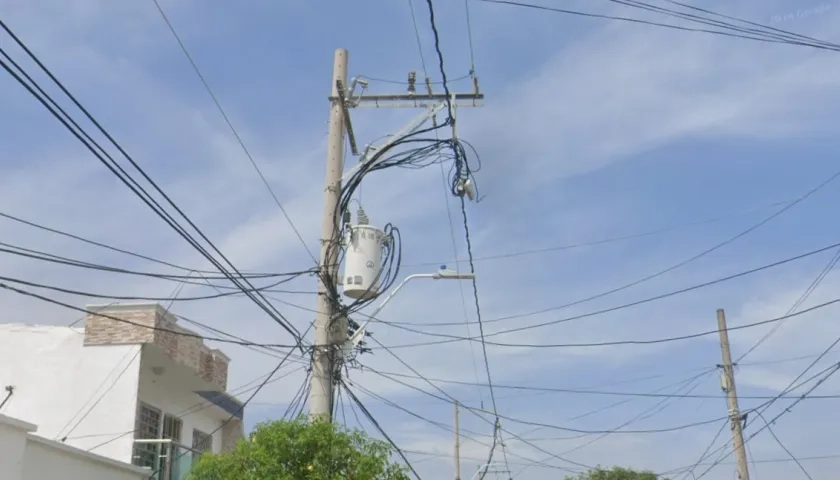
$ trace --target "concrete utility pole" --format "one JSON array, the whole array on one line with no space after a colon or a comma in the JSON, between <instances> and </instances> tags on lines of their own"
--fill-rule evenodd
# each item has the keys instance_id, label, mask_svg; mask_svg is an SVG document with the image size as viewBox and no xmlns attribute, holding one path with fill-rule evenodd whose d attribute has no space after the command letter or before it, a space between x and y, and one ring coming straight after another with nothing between
<instances>
[{"instance_id":1,"label":"concrete utility pole","mask_svg":"<svg viewBox=\"0 0 840 480\"><path fill-rule=\"evenodd\" d=\"M337 49L335 53L332 87L327 159L325 201L322 228L320 264L321 271L327 273L326 278L337 279L339 251L338 245L340 233L337 228L336 213L338 209L341 195L344 154L344 140L346 133L346 110L343 106L344 95L337 86L347 84L349 52L345 49ZM328 289L324 281L325 275L320 275L315 333L315 347L313 353L313 363L310 398L310 413L312 417L317 417L332 421L332 415L335 360L338 354L335 347L343 343L347 332L340 332L341 321L334 321L336 298L330 298L331 292L335 291L337 285L333 285Z\"/></svg>"},{"instance_id":2,"label":"concrete utility pole","mask_svg":"<svg viewBox=\"0 0 840 480\"><path fill-rule=\"evenodd\" d=\"M722 385L724 390L727 394L730 418L733 435L733 439L738 468L739 480L749 480L749 473L743 433L742 415L740 414L734 376L734 372L728 336L725 314L723 309L717 309L717 316L723 362L724 379Z\"/></svg>"},{"instance_id":3,"label":"concrete utility pole","mask_svg":"<svg viewBox=\"0 0 840 480\"><path fill-rule=\"evenodd\" d=\"M455 480L461 480L460 457L460 442L459 419L459 403L456 401L454 404L454 429L455 437L454 454L455 476Z\"/></svg>"},{"instance_id":4,"label":"concrete utility pole","mask_svg":"<svg viewBox=\"0 0 840 480\"><path fill-rule=\"evenodd\" d=\"M360 108L418 108L426 110L425 116L432 117L443 108L441 102L449 101L453 107L483 107L484 94L479 93L478 79L473 77L473 93L433 94L431 78L426 79L427 95L416 95L416 73L410 72L408 76L408 93L379 95L364 95L368 82L363 79L354 79L348 85L348 68L349 52L345 49L337 49L335 55L330 99L331 105L329 132L324 215L322 229L320 267L331 279L338 280L339 248L327 249L331 245L337 247L341 234L336 227L340 219L336 217L341 195L344 164L344 140L346 136L353 155L360 155L353 129L349 109ZM310 416L331 420L334 400L334 377L338 367L337 361L341 352L340 346L348 339L347 318L336 318L335 306L338 300L328 297L337 285L327 288L322 279L319 287L318 304L315 327L316 340L314 349L310 399ZM408 126L405 134L415 131L421 124ZM359 86L363 92L355 93Z\"/></svg>"}]
</instances>

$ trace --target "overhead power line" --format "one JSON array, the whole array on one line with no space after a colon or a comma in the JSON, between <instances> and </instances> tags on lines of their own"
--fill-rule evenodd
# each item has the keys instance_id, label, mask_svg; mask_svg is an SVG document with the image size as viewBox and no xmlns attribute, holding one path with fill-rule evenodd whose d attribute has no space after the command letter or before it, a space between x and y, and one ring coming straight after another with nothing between
<instances>
[{"instance_id":1,"label":"overhead power line","mask_svg":"<svg viewBox=\"0 0 840 480\"><path fill-rule=\"evenodd\" d=\"M360 409L370 422L397 452L403 460L406 465L418 480L422 479L411 463L402 451L385 431L379 423L352 390L347 385L343 378L340 383L344 390L350 397L355 404Z\"/></svg>"},{"instance_id":2,"label":"overhead power line","mask_svg":"<svg viewBox=\"0 0 840 480\"><path fill-rule=\"evenodd\" d=\"M529 391L555 393L603 396L614 396L652 398L695 399L720 399L720 395L680 393L671 394L663 393L637 392L611 391L550 387L541 387L521 385L495 384L496 389L523 391ZM397 377L415 379L421 379L439 383L466 386L486 386L486 384L478 384L470 382L430 377L422 377L415 375L377 370L377 374L388 377L392 376ZM739 399L757 399L766 400L779 398L775 395L739 395ZM834 395L814 395L807 397L811 399L840 399L840 394ZM715 371L715 369L709 369L687 379L690 381L695 380ZM782 399L796 399L800 396L783 396ZM681 384L688 383L685 379Z\"/></svg>"},{"instance_id":3,"label":"overhead power line","mask_svg":"<svg viewBox=\"0 0 840 480\"><path fill-rule=\"evenodd\" d=\"M801 260L835 249L840 248L840 242L838 242L797 255L732 274L697 284L639 300L630 302L607 308L567 317L557 320L524 326L492 333L486 336L493 336L522 331L529 330L613 312L675 296L729 281ZM563 305L517 314L508 315L483 321L485 324L494 323L546 313L568 307L582 302L578 301ZM462 323L454 322L434 322L419 325L424 327L435 326L458 326ZM415 323L394 322L378 319L374 320L393 326L419 326Z\"/></svg>"},{"instance_id":4,"label":"overhead power line","mask_svg":"<svg viewBox=\"0 0 840 480\"><path fill-rule=\"evenodd\" d=\"M248 341L239 341L214 337L208 337L196 334L142 324L101 312L93 311L72 305L34 293L10 286L0 282L0 289L4 289L21 295L26 296L83 313L97 316L109 319L114 321L152 330L165 332L181 336L205 340L244 346L268 347L281 348L303 348L298 344L289 345L281 344L275 344L259 343Z\"/></svg>"},{"instance_id":5,"label":"overhead power line","mask_svg":"<svg viewBox=\"0 0 840 480\"><path fill-rule=\"evenodd\" d=\"M318 260L308 246L283 205L274 191L249 150L244 141L222 106L217 96L213 91L208 82L177 32L158 0L153 0L158 11L199 79L234 136L242 150L259 176L268 191L274 200L289 225L314 263L318 265Z\"/></svg>"},{"instance_id":6,"label":"overhead power line","mask_svg":"<svg viewBox=\"0 0 840 480\"><path fill-rule=\"evenodd\" d=\"M498 409L495 396L486 345L484 341L484 328L482 323L482 315L477 284L469 227L463 192L460 196L461 211L463 216L463 223L469 261L475 305L476 317L478 323L489 393L495 418L494 429L494 448L498 443L501 447L507 470L511 470L507 464L507 455L504 443L501 438L495 438L501 435L502 430L500 427ZM447 123L451 125L454 131L456 121L453 102L447 82L447 76L444 63L444 56L441 48L440 37L436 23L434 5L432 0L426 0L429 13L429 21L434 41L434 48L437 56L447 107ZM460 145L453 141L452 150L454 157L454 168L456 173L453 179L453 194L456 190L455 185L465 175L469 178L470 168L465 159ZM494 449L492 446L488 456L488 464L492 462ZM471 73L475 80L474 58ZM479 480L483 480L487 472L486 468ZM468 32L472 28L468 26Z\"/></svg>"},{"instance_id":7,"label":"overhead power line","mask_svg":"<svg viewBox=\"0 0 840 480\"><path fill-rule=\"evenodd\" d=\"M628 345L647 345L689 340L719 333L718 329L689 334L652 339L623 340L599 342L550 344L516 343L495 342L487 340L483 343L489 345L507 347L548 348L574 348ZM788 318L795 317L840 303L840 297L788 315L740 325L728 328L729 331L741 330L774 323L782 321ZM482 341L478 339L445 334L435 334L419 331L414 332L429 336L447 338L442 340L418 343L389 346L390 349L405 348L414 348L423 346L443 344L464 341ZM405 330L410 330L405 327L400 327ZM494 333L488 336L502 334Z\"/></svg>"},{"instance_id":8,"label":"overhead power line","mask_svg":"<svg viewBox=\"0 0 840 480\"><path fill-rule=\"evenodd\" d=\"M0 47L0 53L7 61L0 60L0 65L37 100L113 174L163 220L209 261L234 284L241 288L248 297L296 340L302 349L300 334L294 326L272 305L260 299L259 291L255 293L246 290L245 285L253 289L253 285L248 282L230 261L125 150L64 85L55 76L27 46L1 19L0 26L14 41L62 91L85 116L117 149L132 166L178 214L229 267L236 272L239 278L233 276L222 263L209 252L168 212L118 163L70 117L64 109L50 96ZM9 64L13 65L19 73L12 69Z\"/></svg>"},{"instance_id":9,"label":"overhead power line","mask_svg":"<svg viewBox=\"0 0 840 480\"><path fill-rule=\"evenodd\" d=\"M205 270L186 267L149 256L99 242L74 234L31 221L15 216L6 213L0 212L0 217L52 233L79 241L80 242L95 246L141 259L187 272L208 274L214 276L208 278L215 279L228 277L216 277L218 270ZM282 276L287 274L248 272L244 272L243 275L250 278L258 278L278 276ZM175 275L166 275L173 278L179 277Z\"/></svg>"},{"instance_id":10,"label":"overhead power line","mask_svg":"<svg viewBox=\"0 0 840 480\"><path fill-rule=\"evenodd\" d=\"M761 210L786 205L791 201L779 201L765 205L736 211L714 217L683 223L677 223L635 233L579 242L540 248L534 248L490 255L476 256L473 261L479 262L512 258L524 256L536 255L595 246L619 243L631 240L649 237L682 230L692 227L717 223L749 214ZM455 258L447 261L426 262L407 264L404 267L438 266L442 264L462 263L467 261Z\"/></svg>"},{"instance_id":11,"label":"overhead power line","mask_svg":"<svg viewBox=\"0 0 840 480\"><path fill-rule=\"evenodd\" d=\"M578 16L621 21L644 25L655 26L679 31L703 33L719 36L738 38L767 43L788 44L834 51L840 50L840 46L822 41L810 41L789 36L781 36L771 32L762 32L752 33L748 30L739 27L706 21L695 20L694 23L707 24L724 30L689 27L621 16L591 13L508 0L476 0L485 3L500 4ZM689 19L689 18L676 15L680 18Z\"/></svg>"},{"instance_id":12,"label":"overhead power line","mask_svg":"<svg viewBox=\"0 0 840 480\"><path fill-rule=\"evenodd\" d=\"M83 261L6 243L0 241L0 253L4 253L24 257L31 259L80 268L107 272L147 277L187 284L223 289L234 290L233 294L244 294L243 289L224 285L211 284L208 279L222 279L226 277L205 276L197 272L205 281L190 280L194 275L175 275L163 273L138 271ZM316 273L315 269L306 271L292 272L280 274L273 274L269 277L259 277L267 279L282 277L288 277L262 287L245 288L246 291L254 292L267 291L277 293L317 294L313 291L296 291L276 289L278 285L289 282L303 275Z\"/></svg>"}]
</instances>

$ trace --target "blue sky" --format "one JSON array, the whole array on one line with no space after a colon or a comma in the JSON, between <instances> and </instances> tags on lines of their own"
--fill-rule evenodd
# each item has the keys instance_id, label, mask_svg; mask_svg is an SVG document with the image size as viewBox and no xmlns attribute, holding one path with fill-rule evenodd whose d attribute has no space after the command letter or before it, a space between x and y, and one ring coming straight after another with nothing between
<instances>
[{"instance_id":1,"label":"blue sky","mask_svg":"<svg viewBox=\"0 0 840 480\"><path fill-rule=\"evenodd\" d=\"M838 144L833 131L840 92L834 53L472 2L473 43L486 107L459 110L459 133L478 148L483 165L476 177L485 200L467 206L476 258L590 242L668 228L667 232L612 243L476 261L483 320L548 309L625 285L681 262L749 228L835 173ZM311 266L308 257L227 128L151 2L0 0L3 17L238 267L244 270L289 271ZM310 248L315 249L319 233L332 54L337 46L350 49L350 74L402 81L409 70L422 71L407 1L353 3L353 7L255 0L224 5L162 0L162 5ZM0 211L191 267L208 266L146 208L8 76L1 76ZM556 467L575 468L539 450L563 456L586 465L625 465L662 471L694 463L718 431L721 421L669 433L623 433L596 439L526 424L531 421L580 430L611 430L646 411L656 412L625 427L634 430L662 429L721 418L727 413L716 373L701 376L691 393L721 398L669 400L659 412L663 399L495 390L504 428L533 445L505 436L513 473L535 459ZM725 307L731 326L782 316L831 258L830 252L782 267L636 307L556 325L489 337L495 342L538 345L661 338L715 329L715 309ZM488 347L491 374L498 385L686 394L694 383L679 384L721 362L716 335L659 345L582 348ZM779 217L709 255L635 287L567 308L485 324L487 333L546 322L643 299L786 258L836 242L839 230L830 220L840 192L834 182ZM456 222L451 232L439 168L387 171L365 180L363 202L374 224L397 224L403 235L404 274L434 271L428 263L453 263L452 232L460 260L466 254L456 199L447 198ZM776 395L813 360L773 361L818 354L840 334L830 307L788 321L737 369L739 393L746 397ZM434 327L431 323L475 321L470 285L464 284L466 312L457 286L419 281L406 288L379 316L424 332L468 336L466 326ZM452 434L385 405L359 391L359 396L426 478L452 474ZM719 11L831 41L836 37L837 6L830 2L692 2ZM165 296L176 285L66 269L0 256L3 275L105 293ZM245 299L177 303L173 311L247 338L285 343L287 334ZM428 378L483 383L486 378L478 344L458 343L393 350ZM798 457L831 455L830 400L806 400L779 420L773 430ZM2 220L5 242L92 261L157 271L158 267ZM369 372L353 370L350 380L428 419L451 426L453 406ZM463 2L438 2L437 15L448 76L461 77L471 68ZM79 316L74 312L4 293L2 322L68 324ZM791 462L760 463L788 457L765 430L748 443L758 477L769 480L798 478L801 473ZM247 413L248 424L281 416L304 377L299 371L263 390ZM358 110L352 116L361 145L401 128L414 112ZM274 358L225 345L233 360L230 385L241 385L272 369ZM602 0L544 0L545 5L646 18L653 16ZM424 56L432 77L439 80L425 2L415 0ZM372 331L387 346L427 342L435 338L380 324ZM490 405L486 388L438 384L467 406ZM383 351L360 358L367 367L403 374L412 373ZM732 332L733 355L741 355L772 326ZM464 410L461 424L467 436L487 444L490 425ZM463 470L471 473L487 454L487 447L465 438ZM825 478L840 466L838 459L803 462L813 478ZM803 307L829 301L838 278L830 274ZM558 470L533 465L517 478L555 479ZM314 309L314 294L280 294L283 301ZM277 304L303 330L311 313ZM732 479L734 466L727 461L703 478ZM400 92L401 85L371 81L371 93ZM840 394L840 383L832 378L817 393ZM313 278L296 281L295 289L313 291ZM624 400L621 405L578 419L572 418ZM186 287L182 295L213 293L208 289ZM417 379L402 379L429 392L433 388ZM59 297L78 305L101 300ZM761 420L751 418L747 434L760 428ZM744 397L743 410L763 401ZM828 356L812 373L838 360ZM728 428L714 445L728 443ZM767 414L782 412L780 401ZM469 90L469 81L451 87Z\"/></svg>"}]
</instances>

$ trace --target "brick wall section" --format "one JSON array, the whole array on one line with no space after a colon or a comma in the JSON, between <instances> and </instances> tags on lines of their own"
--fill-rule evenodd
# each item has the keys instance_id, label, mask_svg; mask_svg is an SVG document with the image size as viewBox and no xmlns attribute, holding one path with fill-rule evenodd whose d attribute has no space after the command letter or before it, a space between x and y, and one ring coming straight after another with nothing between
<instances>
[{"instance_id":1,"label":"brick wall section","mask_svg":"<svg viewBox=\"0 0 840 480\"><path fill-rule=\"evenodd\" d=\"M180 335L177 340L177 348L175 360L180 363L189 367L197 373L200 369L200 351L203 343L200 338ZM176 330L184 332L193 333L186 329L176 325Z\"/></svg>"},{"instance_id":2,"label":"brick wall section","mask_svg":"<svg viewBox=\"0 0 840 480\"><path fill-rule=\"evenodd\" d=\"M84 345L107 345L148 343L153 341L155 330L141 326L155 327L156 323L156 316L154 310L151 311L114 311L100 312L112 317L129 321L140 325L136 325L93 314L88 314L85 325Z\"/></svg>"},{"instance_id":3,"label":"brick wall section","mask_svg":"<svg viewBox=\"0 0 840 480\"><path fill-rule=\"evenodd\" d=\"M171 320L164 315L160 315L159 312L156 316L156 326L157 330L154 331L154 339L153 343L160 347L169 357L178 362L179 352L179 341L181 336L173 332L183 331L183 329L176 325L173 317Z\"/></svg>"},{"instance_id":4,"label":"brick wall section","mask_svg":"<svg viewBox=\"0 0 840 480\"><path fill-rule=\"evenodd\" d=\"M194 334L195 333L177 324L177 318L157 304L142 304L138 305L91 306L88 310L131 322L127 323L92 313L86 317L84 345L108 345L152 343L158 346L173 360L190 368L200 377L221 391L226 391L227 385L229 358L219 350L213 350L204 345L201 338L181 335L175 332Z\"/></svg>"},{"instance_id":5,"label":"brick wall section","mask_svg":"<svg viewBox=\"0 0 840 480\"><path fill-rule=\"evenodd\" d=\"M222 438L221 453L227 453L233 451L240 440L244 438L244 427L242 421L235 418L225 424L222 429Z\"/></svg>"},{"instance_id":6,"label":"brick wall section","mask_svg":"<svg viewBox=\"0 0 840 480\"><path fill-rule=\"evenodd\" d=\"M217 350L212 350L213 358L213 373L212 377L213 379L212 383L223 391L226 391L227 387L227 382L229 358L220 351L216 349Z\"/></svg>"},{"instance_id":7,"label":"brick wall section","mask_svg":"<svg viewBox=\"0 0 840 480\"><path fill-rule=\"evenodd\" d=\"M212 351L203 344L200 348L200 359L199 376L206 381L210 383L214 383L214 368L215 366Z\"/></svg>"}]
</instances>

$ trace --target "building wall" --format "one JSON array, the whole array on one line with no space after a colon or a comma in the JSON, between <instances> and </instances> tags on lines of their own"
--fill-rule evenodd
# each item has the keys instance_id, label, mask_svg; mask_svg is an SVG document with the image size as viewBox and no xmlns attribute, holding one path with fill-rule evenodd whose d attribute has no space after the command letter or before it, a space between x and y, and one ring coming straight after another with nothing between
<instances>
[{"instance_id":1,"label":"building wall","mask_svg":"<svg viewBox=\"0 0 840 480\"><path fill-rule=\"evenodd\" d=\"M34 430L36 426L0 415L0 470L3 480L23 480L24 458L27 440L27 433Z\"/></svg>"},{"instance_id":2,"label":"building wall","mask_svg":"<svg viewBox=\"0 0 840 480\"><path fill-rule=\"evenodd\" d=\"M78 449L33 435L29 437L24 458L24 471L23 480L147 480L151 472L128 464L122 464L108 458L88 453L83 450Z\"/></svg>"},{"instance_id":3,"label":"building wall","mask_svg":"<svg viewBox=\"0 0 840 480\"><path fill-rule=\"evenodd\" d=\"M182 419L182 436L179 443L187 447L192 447L193 428L208 434L219 428L228 415L211 405L206 408L198 408L207 405L205 401L191 390L183 387L193 381L188 377L195 374L190 370L186 369L167 368L161 375L154 372L150 363L144 362L141 368L139 383L139 400L162 411L162 413L174 415ZM222 443L222 431L213 434L213 452L219 453Z\"/></svg>"},{"instance_id":4,"label":"building wall","mask_svg":"<svg viewBox=\"0 0 840 480\"><path fill-rule=\"evenodd\" d=\"M35 434L36 426L0 414L0 477L4 480L147 480L150 472L146 470L80 450L61 443L46 439Z\"/></svg>"},{"instance_id":5,"label":"building wall","mask_svg":"<svg viewBox=\"0 0 840 480\"><path fill-rule=\"evenodd\" d=\"M207 348L195 333L179 325L178 318L156 303L89 305L85 326L85 345L114 345L140 343L153 344L160 348L173 360L192 369L197 375L213 385L219 391L226 391L229 359L222 351Z\"/></svg>"},{"instance_id":6,"label":"building wall","mask_svg":"<svg viewBox=\"0 0 840 480\"><path fill-rule=\"evenodd\" d=\"M83 346L84 330L50 326L35 326L16 324L2 324L0 328L0 384L15 386L14 393L3 409L2 413L39 426L36 434L52 440L67 436L66 444L83 449L88 449L104 442L112 440L94 451L99 454L126 462L131 460L133 441L132 435L118 436L134 430L140 363L140 345ZM96 400L98 401L89 414L85 415ZM79 422L69 435L67 431Z\"/></svg>"}]
</instances>

